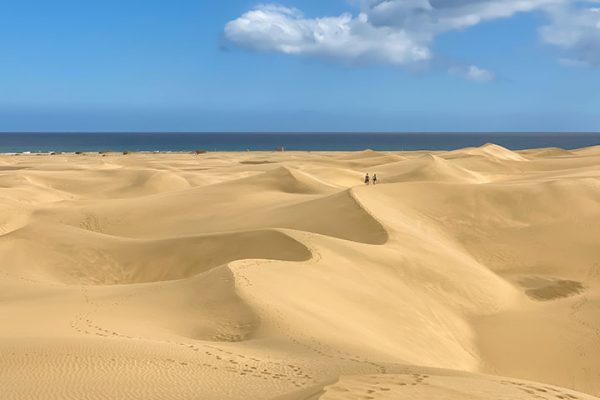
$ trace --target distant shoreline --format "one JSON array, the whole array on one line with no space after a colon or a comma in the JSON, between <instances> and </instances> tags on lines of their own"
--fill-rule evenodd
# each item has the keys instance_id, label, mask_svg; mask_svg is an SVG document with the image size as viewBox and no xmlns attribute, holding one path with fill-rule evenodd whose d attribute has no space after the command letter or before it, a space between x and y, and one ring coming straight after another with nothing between
<instances>
[{"instance_id":1,"label":"distant shoreline","mask_svg":"<svg viewBox=\"0 0 600 400\"><path fill-rule=\"evenodd\" d=\"M152 155L191 155L200 157L205 155L247 153L258 154L278 154L287 153L292 154L315 153L329 154L334 153L357 153L371 151L375 153L440 153L447 150L428 149L408 150L384 150L363 149L359 150L287 150L283 151L279 150L258 150L204 151L200 153L193 151L118 151L114 150L104 151L63 152L59 151L54 152L36 152L32 151L16 152L0 152L0 157L42 156L119 156ZM556 149L566 151L575 152L589 148L600 146L600 144L567 149L558 147L536 147L514 150L516 152L528 152L547 149ZM487 143L482 146L471 146L457 149L452 151L460 151L465 149L482 147L490 145L500 146L495 143Z\"/></svg>"},{"instance_id":2,"label":"distant shoreline","mask_svg":"<svg viewBox=\"0 0 600 400\"><path fill-rule=\"evenodd\" d=\"M578 148L600 145L600 133L589 133L389 133L309 133L305 134L293 133L0 133L0 153L42 153L61 152L65 153L122 152L174 152L181 153L197 151L218 152L263 151L275 151L283 149L287 151L358 151L366 149L381 151L442 151L455 150L468 147L478 147L488 143L494 143L511 150L556 147L570 150Z\"/></svg>"}]
</instances>

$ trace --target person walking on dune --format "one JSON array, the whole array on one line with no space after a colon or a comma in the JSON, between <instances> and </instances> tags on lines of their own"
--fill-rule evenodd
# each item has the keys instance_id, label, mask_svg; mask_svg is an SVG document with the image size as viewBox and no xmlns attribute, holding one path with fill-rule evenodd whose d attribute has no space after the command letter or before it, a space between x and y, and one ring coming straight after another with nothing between
<instances>
[{"instance_id":1,"label":"person walking on dune","mask_svg":"<svg viewBox=\"0 0 600 400\"><path fill-rule=\"evenodd\" d=\"M364 180L365 185L369 186L368 185L370 184L370 178L368 173L367 173Z\"/></svg>"},{"instance_id":2,"label":"person walking on dune","mask_svg":"<svg viewBox=\"0 0 600 400\"><path fill-rule=\"evenodd\" d=\"M372 179L373 185L376 185L377 183L377 175L375 174L373 174L373 178Z\"/></svg>"}]
</instances>

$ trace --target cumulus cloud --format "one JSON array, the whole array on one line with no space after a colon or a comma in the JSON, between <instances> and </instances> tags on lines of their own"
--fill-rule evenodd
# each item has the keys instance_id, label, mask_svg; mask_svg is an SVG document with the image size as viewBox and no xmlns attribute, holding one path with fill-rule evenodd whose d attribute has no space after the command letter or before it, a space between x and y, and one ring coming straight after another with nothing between
<instances>
[{"instance_id":1,"label":"cumulus cloud","mask_svg":"<svg viewBox=\"0 0 600 400\"><path fill-rule=\"evenodd\" d=\"M241 47L258 51L267 51L299 56L309 56L329 59L349 64L373 63L399 65L412 65L426 62L434 58L432 44L437 36L449 31L464 29L492 20L510 17L518 13L540 11L548 15L549 23L541 31L542 41L563 49L567 54L562 59L573 63L600 64L600 9L591 5L586 7L580 4L598 4L598 0L359 0L360 7L355 15L347 13L342 15L308 18L298 9L273 4L257 6L225 25L225 36L229 42ZM494 80L494 73L473 65L469 67L452 67L450 72L467 79L482 82Z\"/></svg>"},{"instance_id":2,"label":"cumulus cloud","mask_svg":"<svg viewBox=\"0 0 600 400\"><path fill-rule=\"evenodd\" d=\"M394 29L390 27L376 27L370 23L366 14L359 14L356 18L347 13L336 17L306 18L299 10L275 5L261 5L225 25L225 35L232 42L240 46L261 51L271 51L294 55L305 55L336 59L349 62L365 62L386 63L399 65L428 60L431 56L428 46L431 39L430 35L414 35L403 29Z\"/></svg>"},{"instance_id":3,"label":"cumulus cloud","mask_svg":"<svg viewBox=\"0 0 600 400\"><path fill-rule=\"evenodd\" d=\"M576 66L600 66L600 8L592 5L599 2L587 2L578 5L566 4L550 8L547 11L551 22L540 30L542 38L546 43L556 46L564 52L566 56L559 60L563 65Z\"/></svg>"}]
</instances>

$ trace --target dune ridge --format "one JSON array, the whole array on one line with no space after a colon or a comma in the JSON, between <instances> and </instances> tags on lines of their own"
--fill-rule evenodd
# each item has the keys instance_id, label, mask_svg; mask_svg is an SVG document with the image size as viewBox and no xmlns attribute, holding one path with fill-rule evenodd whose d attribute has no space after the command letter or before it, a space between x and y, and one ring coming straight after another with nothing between
<instances>
[{"instance_id":1,"label":"dune ridge","mask_svg":"<svg viewBox=\"0 0 600 400\"><path fill-rule=\"evenodd\" d=\"M513 151L490 143L482 147L443 152L382 152L370 150L354 153L287 152L190 154L81 154L0 156L0 398L5 399L265 399L271 400L348 399L598 399L600 390L600 146L577 150L541 149ZM379 185L363 185L364 174L378 174Z\"/></svg>"},{"instance_id":2,"label":"dune ridge","mask_svg":"<svg viewBox=\"0 0 600 400\"><path fill-rule=\"evenodd\" d=\"M88 230L66 226L49 229L43 226L29 225L0 237L0 254L5 261L5 271L9 272L23 265L29 265L27 273L33 280L37 274L49 279L50 275L60 282L68 284L116 285L174 280L189 278L234 260L256 258L302 261L309 259L312 255L305 246L280 231L272 230L241 231L231 233L211 234L155 240L133 239L107 235ZM74 259L68 250L77 247L78 257Z\"/></svg>"}]
</instances>

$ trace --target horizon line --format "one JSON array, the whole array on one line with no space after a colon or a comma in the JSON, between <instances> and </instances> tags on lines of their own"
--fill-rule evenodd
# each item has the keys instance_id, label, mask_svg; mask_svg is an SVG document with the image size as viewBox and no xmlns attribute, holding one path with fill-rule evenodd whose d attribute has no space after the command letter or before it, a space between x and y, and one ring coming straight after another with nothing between
<instances>
[{"instance_id":1,"label":"horizon line","mask_svg":"<svg viewBox=\"0 0 600 400\"><path fill-rule=\"evenodd\" d=\"M154 131L132 130L109 130L105 131L83 130L65 130L37 131L0 131L0 135L7 134L547 134L551 135L556 134L589 134L593 135L600 134L600 131L502 131L361 131L278 131L186 131L166 130Z\"/></svg>"}]
</instances>

